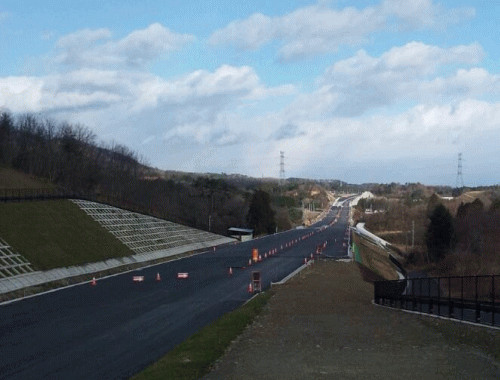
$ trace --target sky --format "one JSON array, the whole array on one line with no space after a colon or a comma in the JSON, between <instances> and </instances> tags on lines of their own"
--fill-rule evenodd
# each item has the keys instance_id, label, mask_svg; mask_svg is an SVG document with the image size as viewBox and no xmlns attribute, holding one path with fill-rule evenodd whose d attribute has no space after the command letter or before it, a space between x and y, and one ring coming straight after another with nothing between
<instances>
[{"instance_id":1,"label":"sky","mask_svg":"<svg viewBox=\"0 0 500 380\"><path fill-rule=\"evenodd\" d=\"M463 156L463 181L467 187L500 184L500 21L500 0L465 1L397 0L367 1L254 1L250 2L182 0L59 1L0 0L0 109L16 114L35 113L90 128L100 140L125 145L147 159L150 165L164 170L240 174L256 177L280 177L280 151L284 152L285 176L321 179L339 179L352 183L420 182L431 185L456 185L459 152Z\"/></svg>"}]
</instances>

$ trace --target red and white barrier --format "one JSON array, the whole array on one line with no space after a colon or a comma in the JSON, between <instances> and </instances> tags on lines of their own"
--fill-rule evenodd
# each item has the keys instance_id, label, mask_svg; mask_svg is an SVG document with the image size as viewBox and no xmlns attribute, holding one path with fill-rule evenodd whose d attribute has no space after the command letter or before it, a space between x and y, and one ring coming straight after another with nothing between
<instances>
[{"instance_id":1,"label":"red and white barrier","mask_svg":"<svg viewBox=\"0 0 500 380\"><path fill-rule=\"evenodd\" d=\"M134 281L132 282L144 282L144 276L133 276L132 280Z\"/></svg>"},{"instance_id":2,"label":"red and white barrier","mask_svg":"<svg viewBox=\"0 0 500 380\"><path fill-rule=\"evenodd\" d=\"M185 272L181 272L177 273L177 278L180 279L187 279L189 276L189 274Z\"/></svg>"}]
</instances>

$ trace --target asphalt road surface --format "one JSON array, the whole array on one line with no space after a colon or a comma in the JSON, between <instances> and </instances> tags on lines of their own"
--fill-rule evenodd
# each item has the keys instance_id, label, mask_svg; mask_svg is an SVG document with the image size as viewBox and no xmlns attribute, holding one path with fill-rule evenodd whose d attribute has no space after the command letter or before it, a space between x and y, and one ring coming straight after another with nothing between
<instances>
[{"instance_id":1,"label":"asphalt road surface","mask_svg":"<svg viewBox=\"0 0 500 380\"><path fill-rule=\"evenodd\" d=\"M243 243L221 247L216 250L132 272L98 280L95 287L87 283L0 306L0 379L126 379L143 369L207 324L239 306L252 296L246 291L253 271L260 271L264 290L302 265L305 258L315 251L317 245L327 243L325 254L334 257L347 256L346 237L348 207L334 207L324 220L309 228L297 229ZM257 248L264 261L248 266L252 248ZM135 284L132 280L133 275L144 276L144 282ZM178 272L189 273L188 279L177 279ZM271 250L277 250L276 254L263 258ZM340 210L340 219L331 225ZM156 281L157 272L161 277L161 281ZM233 274L229 276L229 267L233 268Z\"/></svg>"}]
</instances>

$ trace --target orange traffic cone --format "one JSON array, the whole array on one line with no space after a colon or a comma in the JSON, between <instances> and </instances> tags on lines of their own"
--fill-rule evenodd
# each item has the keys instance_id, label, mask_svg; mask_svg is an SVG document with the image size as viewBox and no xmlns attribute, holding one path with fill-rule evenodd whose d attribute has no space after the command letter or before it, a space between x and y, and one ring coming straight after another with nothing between
<instances>
[{"instance_id":1,"label":"orange traffic cone","mask_svg":"<svg viewBox=\"0 0 500 380\"><path fill-rule=\"evenodd\" d=\"M93 286L96 286L97 282L96 284L96 279L94 276L90 284Z\"/></svg>"},{"instance_id":2,"label":"orange traffic cone","mask_svg":"<svg viewBox=\"0 0 500 380\"><path fill-rule=\"evenodd\" d=\"M248 266L251 266L252 265L252 261L250 258L249 261Z\"/></svg>"},{"instance_id":3,"label":"orange traffic cone","mask_svg":"<svg viewBox=\"0 0 500 380\"><path fill-rule=\"evenodd\" d=\"M233 273L232 267L230 267L229 270L229 275L232 275Z\"/></svg>"},{"instance_id":4,"label":"orange traffic cone","mask_svg":"<svg viewBox=\"0 0 500 380\"><path fill-rule=\"evenodd\" d=\"M266 260L268 256L266 252L264 257Z\"/></svg>"},{"instance_id":5,"label":"orange traffic cone","mask_svg":"<svg viewBox=\"0 0 500 380\"><path fill-rule=\"evenodd\" d=\"M307 264L307 258L304 258L304 264Z\"/></svg>"},{"instance_id":6,"label":"orange traffic cone","mask_svg":"<svg viewBox=\"0 0 500 380\"><path fill-rule=\"evenodd\" d=\"M247 286L247 292L251 294L253 293L253 287L252 283L248 283L250 284Z\"/></svg>"},{"instance_id":7,"label":"orange traffic cone","mask_svg":"<svg viewBox=\"0 0 500 380\"><path fill-rule=\"evenodd\" d=\"M262 257L260 254L258 257L258 261L261 262L262 261Z\"/></svg>"},{"instance_id":8,"label":"orange traffic cone","mask_svg":"<svg viewBox=\"0 0 500 380\"><path fill-rule=\"evenodd\" d=\"M156 282L157 280L158 282L161 281L161 277L158 271L156 278Z\"/></svg>"}]
</instances>

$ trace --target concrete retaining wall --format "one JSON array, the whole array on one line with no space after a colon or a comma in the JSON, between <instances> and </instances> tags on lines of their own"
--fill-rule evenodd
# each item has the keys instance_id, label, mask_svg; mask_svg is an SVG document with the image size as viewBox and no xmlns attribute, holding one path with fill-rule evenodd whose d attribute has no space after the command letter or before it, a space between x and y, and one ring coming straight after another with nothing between
<instances>
[{"instance_id":1,"label":"concrete retaining wall","mask_svg":"<svg viewBox=\"0 0 500 380\"><path fill-rule=\"evenodd\" d=\"M222 237L220 239L177 247L169 249L139 254L121 258L115 258L100 262L96 262L78 266L65 267L44 271L40 271L6 278L0 280L0 294L21 289L26 287L39 285L45 283L64 279L76 276L85 275L107 270L126 265L151 261L157 259L173 256L192 251L203 249L211 248L218 245L235 242L235 240L230 238Z\"/></svg>"}]
</instances>

